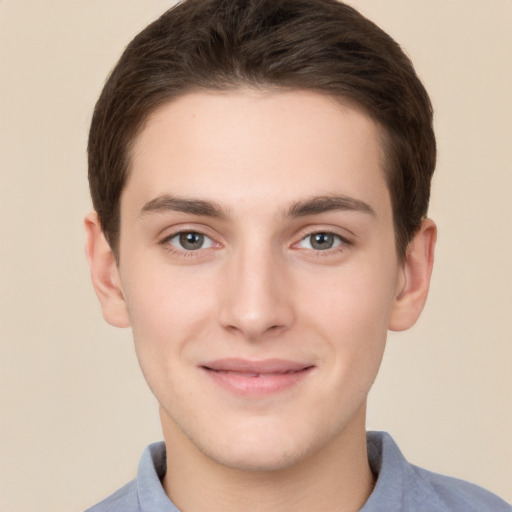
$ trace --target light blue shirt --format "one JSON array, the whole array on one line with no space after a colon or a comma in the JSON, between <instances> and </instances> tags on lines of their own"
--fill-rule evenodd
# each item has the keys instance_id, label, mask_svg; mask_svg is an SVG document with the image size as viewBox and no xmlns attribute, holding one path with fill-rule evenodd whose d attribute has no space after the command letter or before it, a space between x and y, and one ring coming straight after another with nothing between
<instances>
[{"instance_id":1,"label":"light blue shirt","mask_svg":"<svg viewBox=\"0 0 512 512\"><path fill-rule=\"evenodd\" d=\"M382 432L368 432L367 437L369 462L373 472L377 476L376 487L360 512L512 512L512 507L493 494L477 486L461 480L436 474L417 467L408 463L389 434ZM136 479L126 485L109 497L86 512L180 512L164 492L161 481L166 471L166 459L164 442L149 445L143 453L140 461Z\"/></svg>"}]
</instances>

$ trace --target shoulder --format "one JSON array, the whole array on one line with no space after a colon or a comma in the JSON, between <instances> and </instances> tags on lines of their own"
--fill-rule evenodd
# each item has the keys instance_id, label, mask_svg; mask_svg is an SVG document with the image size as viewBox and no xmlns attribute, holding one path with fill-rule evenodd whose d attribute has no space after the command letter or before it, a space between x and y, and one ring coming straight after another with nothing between
<instances>
[{"instance_id":1,"label":"shoulder","mask_svg":"<svg viewBox=\"0 0 512 512\"><path fill-rule=\"evenodd\" d=\"M165 474L166 468L166 451L164 442L159 442L149 445L143 452L139 462L136 479L132 481L96 505L85 512L137 512L146 511L155 512L159 511L178 512L167 496L161 484L161 480Z\"/></svg>"},{"instance_id":2,"label":"shoulder","mask_svg":"<svg viewBox=\"0 0 512 512\"><path fill-rule=\"evenodd\" d=\"M466 512L512 512L512 507L503 500L494 494L474 484L455 478L434 473L416 466L411 465L412 472L416 475L418 484L426 490L438 504L439 510L454 511L463 510Z\"/></svg>"},{"instance_id":3,"label":"shoulder","mask_svg":"<svg viewBox=\"0 0 512 512\"><path fill-rule=\"evenodd\" d=\"M512 507L495 495L484 489L468 482L428 471L411 464L407 461L390 435L384 432L369 432L367 436L369 463L377 479L374 491L361 512L433 512L512 512Z\"/></svg>"},{"instance_id":4,"label":"shoulder","mask_svg":"<svg viewBox=\"0 0 512 512\"><path fill-rule=\"evenodd\" d=\"M105 499L92 507L86 510L86 512L139 512L139 507L137 494L136 481L133 480Z\"/></svg>"}]
</instances>

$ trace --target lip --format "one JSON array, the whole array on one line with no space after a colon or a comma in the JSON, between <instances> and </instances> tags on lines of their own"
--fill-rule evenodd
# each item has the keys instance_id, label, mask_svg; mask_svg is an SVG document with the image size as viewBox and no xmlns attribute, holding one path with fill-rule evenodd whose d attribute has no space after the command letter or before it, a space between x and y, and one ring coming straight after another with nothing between
<instances>
[{"instance_id":1,"label":"lip","mask_svg":"<svg viewBox=\"0 0 512 512\"><path fill-rule=\"evenodd\" d=\"M294 387L311 373L314 365L282 359L253 360L237 359L221 359L200 364L200 368L218 385L236 395L250 397L266 396L279 393Z\"/></svg>"}]
</instances>

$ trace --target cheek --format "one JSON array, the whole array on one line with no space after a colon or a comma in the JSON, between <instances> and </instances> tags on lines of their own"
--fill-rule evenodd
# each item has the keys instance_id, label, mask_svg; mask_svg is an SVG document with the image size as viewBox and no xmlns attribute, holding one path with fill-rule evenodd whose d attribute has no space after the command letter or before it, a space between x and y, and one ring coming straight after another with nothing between
<instances>
[{"instance_id":1,"label":"cheek","mask_svg":"<svg viewBox=\"0 0 512 512\"><path fill-rule=\"evenodd\" d=\"M177 272L160 268L158 273L150 269L132 274L132 279L123 286L131 322L136 349L141 365L150 364L157 366L170 365L185 348L189 340L197 338L199 333L203 330L212 309L210 300L211 292L208 285L209 280L197 280L185 272Z\"/></svg>"},{"instance_id":2,"label":"cheek","mask_svg":"<svg viewBox=\"0 0 512 512\"><path fill-rule=\"evenodd\" d=\"M148 385L159 402L166 404L174 410L177 404L187 401L187 390L180 385L190 369L187 356L190 351L190 341L199 338L205 323L204 319L207 315L204 302L197 298L197 288L187 283L180 282L180 278L175 276L171 279L161 273L157 276L148 273L141 275L127 287L125 294L131 321L135 349L141 370Z\"/></svg>"},{"instance_id":3,"label":"cheek","mask_svg":"<svg viewBox=\"0 0 512 512\"><path fill-rule=\"evenodd\" d=\"M351 332L356 337L366 332L387 332L387 323L394 300L396 277L396 272L391 265L385 271L386 263L383 261L382 267L375 265L348 266L330 274L329 279L312 281L306 284L301 291L302 300L298 301L308 305L307 310L312 318L321 319L326 329L330 329L336 332Z\"/></svg>"},{"instance_id":4,"label":"cheek","mask_svg":"<svg viewBox=\"0 0 512 512\"><path fill-rule=\"evenodd\" d=\"M358 268L348 268L341 270L329 283L325 282L323 287L308 287L302 291L309 307L304 312L304 316L312 328L321 333L321 338L328 341L324 346L327 352L324 356L337 368L333 375L350 375L359 374L355 381L362 380L373 381L378 369L386 342L388 323L394 297L395 273L393 265L389 267L390 272L386 273L374 265L366 265Z\"/></svg>"}]
</instances>

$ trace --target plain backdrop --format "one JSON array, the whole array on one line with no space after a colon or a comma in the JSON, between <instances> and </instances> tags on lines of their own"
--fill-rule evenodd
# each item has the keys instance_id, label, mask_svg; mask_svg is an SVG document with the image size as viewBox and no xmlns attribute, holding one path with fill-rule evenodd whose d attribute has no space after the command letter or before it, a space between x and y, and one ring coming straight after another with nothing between
<instances>
[{"instance_id":1,"label":"plain backdrop","mask_svg":"<svg viewBox=\"0 0 512 512\"><path fill-rule=\"evenodd\" d=\"M104 323L89 278L84 252L83 216L91 209L86 176L86 137L92 110L106 76L130 38L173 3L161 0L0 0L0 512L51 512L83 510L134 477L140 453L147 443L161 438L156 404L139 372L129 330L117 330ZM512 501L512 371L512 166L512 55L512 0L352 0L352 4L390 33L406 48L433 99L440 154L430 213L440 226L437 258L429 300L422 319L410 332L390 336L383 366L370 397L368 427L390 431L410 461L429 469L469 479Z\"/></svg>"}]
</instances>

